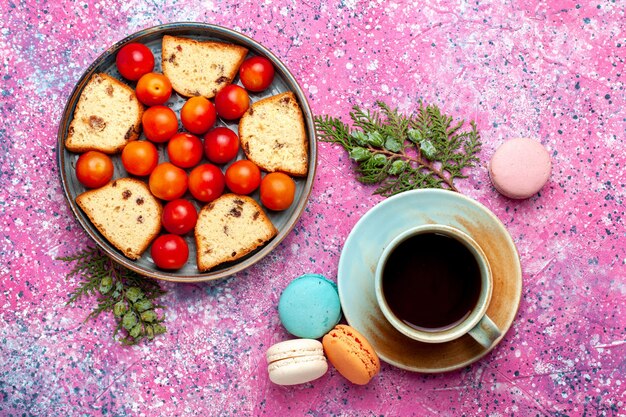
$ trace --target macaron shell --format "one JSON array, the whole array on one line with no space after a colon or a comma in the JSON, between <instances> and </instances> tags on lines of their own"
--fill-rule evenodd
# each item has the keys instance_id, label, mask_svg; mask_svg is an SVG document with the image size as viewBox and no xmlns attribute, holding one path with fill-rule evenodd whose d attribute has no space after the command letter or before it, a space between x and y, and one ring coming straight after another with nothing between
<instances>
[{"instance_id":1,"label":"macaron shell","mask_svg":"<svg viewBox=\"0 0 626 417\"><path fill-rule=\"evenodd\" d=\"M341 307L336 284L321 275L315 274L305 274L292 281L285 289L281 295L278 306L279 317L286 330L293 335L302 338L316 339L321 337L334 327L341 320Z\"/></svg>"},{"instance_id":2,"label":"macaron shell","mask_svg":"<svg viewBox=\"0 0 626 417\"><path fill-rule=\"evenodd\" d=\"M275 344L268 349L266 353L266 358L268 363L274 362L289 358L302 357L323 357L324 353L323 350L323 346L318 340L310 339L293 339L281 342Z\"/></svg>"},{"instance_id":3,"label":"macaron shell","mask_svg":"<svg viewBox=\"0 0 626 417\"><path fill-rule=\"evenodd\" d=\"M489 174L494 187L502 194L510 198L517 199L529 198L540 190L548 180L551 172L551 160L548 151L537 141L527 138L515 138L505 142L496 150L489 163Z\"/></svg>"},{"instance_id":4,"label":"macaron shell","mask_svg":"<svg viewBox=\"0 0 626 417\"><path fill-rule=\"evenodd\" d=\"M293 339L277 343L270 347L266 353L269 377L272 382L279 385L293 385L300 384L312 381L322 376L327 372L328 366L327 361L324 355L323 346L319 341L310 339Z\"/></svg>"},{"instance_id":5,"label":"macaron shell","mask_svg":"<svg viewBox=\"0 0 626 417\"><path fill-rule=\"evenodd\" d=\"M327 372L328 366L326 359L322 356L318 357L300 357L281 360L268 365L268 371L270 380L274 383L280 385L294 385L309 382L319 378Z\"/></svg>"},{"instance_id":6,"label":"macaron shell","mask_svg":"<svg viewBox=\"0 0 626 417\"><path fill-rule=\"evenodd\" d=\"M366 385L380 371L380 363L377 355L372 347L366 339L357 331L351 327L346 325L338 325L325 336L322 341L327 358L339 373L351 382L358 385Z\"/></svg>"}]
</instances>

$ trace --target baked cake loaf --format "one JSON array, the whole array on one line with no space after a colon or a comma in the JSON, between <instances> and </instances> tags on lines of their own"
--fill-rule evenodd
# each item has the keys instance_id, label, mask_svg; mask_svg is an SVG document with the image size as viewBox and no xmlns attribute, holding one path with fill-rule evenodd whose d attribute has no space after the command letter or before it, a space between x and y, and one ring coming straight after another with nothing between
<instances>
[{"instance_id":1,"label":"baked cake loaf","mask_svg":"<svg viewBox=\"0 0 626 417\"><path fill-rule=\"evenodd\" d=\"M207 98L212 98L225 86L231 83L248 52L247 48L237 45L211 41L199 41L187 38L164 35L162 41L162 70L171 82L173 89L181 95L188 97L195 96L203 96Z\"/></svg>"},{"instance_id":2,"label":"baked cake loaf","mask_svg":"<svg viewBox=\"0 0 626 417\"><path fill-rule=\"evenodd\" d=\"M160 231L162 210L161 203L151 194L147 185L138 179L130 178L122 178L113 181L100 188L87 191L77 196L76 202L87 215L93 224L107 240L127 257L134 260L140 257Z\"/></svg>"},{"instance_id":3,"label":"baked cake loaf","mask_svg":"<svg viewBox=\"0 0 626 417\"><path fill-rule=\"evenodd\" d=\"M269 172L279 171L296 176L306 176L308 168L308 142L302 112L292 92L286 92L254 102L241 118L239 124L239 133L241 145L247 157L262 169Z\"/></svg>"},{"instance_id":4,"label":"baked cake loaf","mask_svg":"<svg viewBox=\"0 0 626 417\"><path fill-rule=\"evenodd\" d=\"M204 206L199 214L195 229L195 236L197 248L197 265L199 270L204 272L222 263L239 259L271 239L277 234L277 230L271 222L259 204L252 197L233 194L225 194Z\"/></svg>"},{"instance_id":5,"label":"baked cake loaf","mask_svg":"<svg viewBox=\"0 0 626 417\"><path fill-rule=\"evenodd\" d=\"M104 73L98 73L93 75L84 88L77 103L65 143L66 148L73 152L84 152L90 150L97 150L110 154L118 152L129 142L138 138L141 128L141 120L144 108L137 98L134 90L122 82Z\"/></svg>"}]
</instances>

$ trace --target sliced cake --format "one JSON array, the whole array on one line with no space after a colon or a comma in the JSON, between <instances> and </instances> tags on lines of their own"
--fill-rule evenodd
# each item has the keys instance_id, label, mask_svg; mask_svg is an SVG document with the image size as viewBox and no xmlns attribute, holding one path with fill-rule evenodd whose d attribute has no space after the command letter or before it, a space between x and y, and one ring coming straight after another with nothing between
<instances>
[{"instance_id":1,"label":"sliced cake","mask_svg":"<svg viewBox=\"0 0 626 417\"><path fill-rule=\"evenodd\" d=\"M226 194L204 206L199 214L195 229L195 236L197 248L197 265L199 270L204 272L222 263L239 259L271 239L277 234L277 230L271 222L259 204L251 197L232 194Z\"/></svg>"},{"instance_id":2,"label":"sliced cake","mask_svg":"<svg viewBox=\"0 0 626 417\"><path fill-rule=\"evenodd\" d=\"M203 96L207 98L212 98L225 86L231 83L248 52L247 48L238 45L212 41L200 41L188 38L165 35L162 40L162 66L163 72L171 82L173 89L181 95L188 97L195 96Z\"/></svg>"},{"instance_id":3,"label":"sliced cake","mask_svg":"<svg viewBox=\"0 0 626 417\"><path fill-rule=\"evenodd\" d=\"M302 112L293 92L286 92L254 102L241 118L239 124L239 133L241 145L247 157L262 169L269 172L279 171L296 176L306 176L308 169L308 142Z\"/></svg>"},{"instance_id":4,"label":"sliced cake","mask_svg":"<svg viewBox=\"0 0 626 417\"><path fill-rule=\"evenodd\" d=\"M130 178L122 178L113 181L100 188L87 191L77 196L76 202L87 215L93 224L107 240L127 257L134 260L140 257L160 231L162 208L161 203L151 194L147 185L138 179Z\"/></svg>"},{"instance_id":5,"label":"sliced cake","mask_svg":"<svg viewBox=\"0 0 626 417\"><path fill-rule=\"evenodd\" d=\"M137 98L134 90L122 82L104 73L97 73L92 76L84 88L77 103L65 143L66 148L73 152L84 152L90 150L97 150L110 154L118 152L129 142L138 138L141 128L141 120L144 108Z\"/></svg>"}]
</instances>

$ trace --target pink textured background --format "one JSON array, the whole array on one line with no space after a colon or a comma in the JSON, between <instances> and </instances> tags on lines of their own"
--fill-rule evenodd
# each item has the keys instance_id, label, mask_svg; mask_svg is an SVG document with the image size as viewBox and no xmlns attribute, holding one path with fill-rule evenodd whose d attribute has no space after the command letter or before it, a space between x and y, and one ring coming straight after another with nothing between
<instances>
[{"instance_id":1,"label":"pink textured background","mask_svg":"<svg viewBox=\"0 0 626 417\"><path fill-rule=\"evenodd\" d=\"M9 0L0 4L1 107L0 132L0 273L0 416L132 415L143 416L185 415L446 416L475 415L626 416L626 252L624 220L626 108L623 75L626 52L626 20L623 1L496 1L380 1L151 1L127 0L111 6L110 2ZM552 153L554 166L550 181L538 197L518 202L501 197L491 186L484 165L458 184L462 192L488 206L506 225L520 250L524 287L518 318L504 340L488 357L465 369L447 374L427 376L399 370L384 363L380 374L366 387L353 386L333 370L315 383L288 388L273 385L267 378L264 354L270 344L288 338L277 317L276 304L281 291L290 280L305 272L321 273L335 280L341 247L356 220L381 198L370 196L372 189L357 183L343 150L320 143L318 175L307 210L291 235L259 265L220 284L167 285L168 334L152 344L124 348L111 340L112 319L82 323L92 306L86 302L73 309L63 306L75 282L64 280L69 267L54 259L91 243L66 206L56 166L56 132L65 101L84 70L108 46L140 29L173 21L196 21L223 25L249 35L274 52L288 66L307 93L314 113L346 117L353 104L368 105L379 99L408 112L421 100L439 105L456 117L476 120L485 143L481 158L485 165L495 148L509 137L528 136L540 140Z\"/></svg>"}]
</instances>

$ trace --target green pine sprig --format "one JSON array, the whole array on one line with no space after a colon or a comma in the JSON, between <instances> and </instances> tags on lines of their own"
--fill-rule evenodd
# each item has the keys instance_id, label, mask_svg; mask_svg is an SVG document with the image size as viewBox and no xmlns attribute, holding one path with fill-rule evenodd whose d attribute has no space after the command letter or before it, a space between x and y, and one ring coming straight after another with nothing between
<instances>
[{"instance_id":1,"label":"green pine sprig","mask_svg":"<svg viewBox=\"0 0 626 417\"><path fill-rule=\"evenodd\" d=\"M75 254L57 259L73 264L73 267L67 275L67 279L76 278L80 281L78 285L70 294L66 305L70 305L85 297L96 297L97 304L85 320L95 319L102 313L111 312L116 320L116 326L113 337L124 344L129 345L135 344L145 339L151 340L156 336L166 332L164 312L159 315L156 310L163 310L165 307L155 302L166 293L157 282L128 269L115 262L97 247L88 247Z\"/></svg>"},{"instance_id":2,"label":"green pine sprig","mask_svg":"<svg viewBox=\"0 0 626 417\"><path fill-rule=\"evenodd\" d=\"M383 102L376 101L377 110L364 110L356 105L350 115L353 124L352 128L338 119L327 115L315 117L315 126L320 141L338 144L344 148L357 165L358 180L366 184L379 184L374 193L387 197L404 191L421 188L443 188L458 191L454 183L457 178L465 178L467 169L474 167L479 161L477 155L481 149L480 136L473 121L469 122L470 130L462 130L464 120L453 123L453 117L443 114L437 106L420 104L416 112L409 115L402 114L396 109L391 108Z\"/></svg>"}]
</instances>

